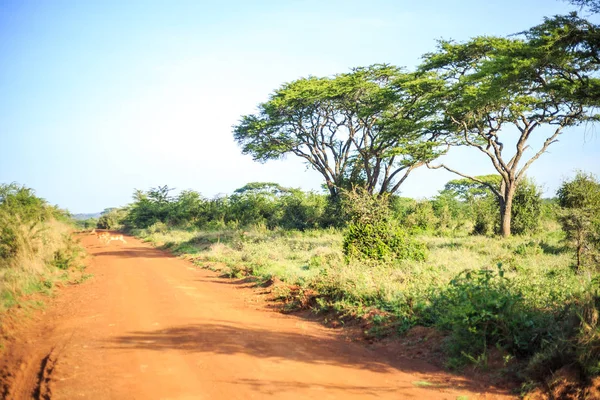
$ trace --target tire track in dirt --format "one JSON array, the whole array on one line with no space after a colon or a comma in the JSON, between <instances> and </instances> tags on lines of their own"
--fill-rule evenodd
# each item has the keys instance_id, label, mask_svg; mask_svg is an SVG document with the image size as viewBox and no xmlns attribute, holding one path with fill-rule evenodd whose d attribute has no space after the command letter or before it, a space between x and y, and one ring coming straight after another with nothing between
<instances>
[{"instance_id":1,"label":"tire track in dirt","mask_svg":"<svg viewBox=\"0 0 600 400\"><path fill-rule=\"evenodd\" d=\"M17 337L0 360L3 399L71 399L82 398L105 399L246 399L251 398L304 399L357 399L380 398L456 399L460 397L492 399L513 398L500 390L445 373L423 362L404 359L393 354L391 348L370 349L361 344L348 341L341 330L328 329L315 322L270 311L249 289L238 289L212 272L192 267L189 263L128 237L126 245L114 243L104 246L91 236L82 236L82 242L93 256L89 271L96 276L83 284L63 288L44 313Z\"/></svg>"}]
</instances>

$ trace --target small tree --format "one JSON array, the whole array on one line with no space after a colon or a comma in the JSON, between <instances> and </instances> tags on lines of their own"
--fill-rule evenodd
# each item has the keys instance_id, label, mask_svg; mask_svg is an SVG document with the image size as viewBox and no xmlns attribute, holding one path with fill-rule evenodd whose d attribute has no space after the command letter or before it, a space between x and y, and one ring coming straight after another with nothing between
<instances>
[{"instance_id":1,"label":"small tree","mask_svg":"<svg viewBox=\"0 0 600 400\"><path fill-rule=\"evenodd\" d=\"M600 248L600 183L593 175L578 172L575 178L562 184L557 193L560 206L564 209L559 219L567 236L567 241L575 248L577 269L599 262L598 252Z\"/></svg>"}]
</instances>

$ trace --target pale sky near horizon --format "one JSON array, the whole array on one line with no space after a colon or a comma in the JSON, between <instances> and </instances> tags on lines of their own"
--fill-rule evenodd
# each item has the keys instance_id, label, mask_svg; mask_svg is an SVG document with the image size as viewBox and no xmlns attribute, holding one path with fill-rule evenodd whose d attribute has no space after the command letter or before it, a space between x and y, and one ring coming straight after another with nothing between
<instances>
[{"instance_id":1,"label":"pale sky near horizon","mask_svg":"<svg viewBox=\"0 0 600 400\"><path fill-rule=\"evenodd\" d=\"M543 17L575 10L570 4L556 0L354 1L161 1L0 1L0 183L18 182L35 189L38 195L75 213L92 212L129 203L134 189L144 189L165 184L178 189L195 189L207 197L230 192L250 181L267 181L308 190L320 190L322 178L293 157L260 165L242 154L233 140L231 128L242 115L254 112L257 105L282 83L310 75L325 76L347 71L353 67L385 62L413 69L424 53L434 50L438 38L462 41L478 35L507 35L521 31L541 22ZM531 168L528 174L544 187L546 196L552 196L562 180L580 169L600 175L600 140L597 126L571 128ZM402 195L419 198L434 196L454 174L421 168L411 175L402 187ZM445 161L457 169L479 175L495 172L474 149L452 151Z\"/></svg>"}]
</instances>

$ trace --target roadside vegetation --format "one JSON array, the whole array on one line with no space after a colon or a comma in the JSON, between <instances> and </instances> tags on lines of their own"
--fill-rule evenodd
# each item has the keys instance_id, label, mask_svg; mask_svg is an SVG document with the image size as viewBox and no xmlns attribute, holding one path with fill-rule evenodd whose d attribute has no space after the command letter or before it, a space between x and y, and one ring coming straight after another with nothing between
<instances>
[{"instance_id":1,"label":"roadside vegetation","mask_svg":"<svg viewBox=\"0 0 600 400\"><path fill-rule=\"evenodd\" d=\"M227 278L255 277L257 284L271 285L274 296L284 303L284 310L310 309L340 324L362 321L366 337L375 338L404 333L416 326L429 327L443 333L447 368L458 369L471 365L485 370L491 360L501 358L502 373L522 382L542 382L565 366L576 369L584 381L600 374L600 327L597 322L600 303L600 266L597 258L600 232L597 178L580 172L561 186L557 199L541 199L540 190L528 180L513 207L513 220L521 227L519 233L501 240L494 194L483 185L462 180L450 181L437 197L429 200L417 200L395 196L382 197L359 189L346 193L339 205L331 206L329 195L301 192L269 183L251 183L229 196L207 199L189 190L172 197L167 186L135 193L133 202L126 208L108 212L106 220L116 221L111 229L123 229L186 258L201 267L218 271ZM585 248L584 262L578 263L579 246ZM572 224L573 213L586 222ZM332 209L339 212L338 218L331 218ZM585 235L577 232L585 225Z\"/></svg>"},{"instance_id":2,"label":"roadside vegetation","mask_svg":"<svg viewBox=\"0 0 600 400\"><path fill-rule=\"evenodd\" d=\"M378 63L328 77L310 77L283 84L253 114L242 116L232 133L243 152L261 163L287 156L299 157L322 176L325 194L309 193L271 183L250 183L230 195L209 199L190 189L174 195L168 186L135 191L131 205L106 211L96 223L99 228L125 230L229 277L255 276L260 283L273 285L273 291L289 310L304 308L333 315L341 322L363 320L366 335L373 337L404 333L418 326L442 332L448 367L457 369L470 365L484 369L500 354L502 371L529 388L542 384L555 398L595 396L582 387L593 381L600 392L600 184L595 176L581 172L564 182L553 199L542 199L540 187L527 174L530 167L575 126L590 126L600 119L599 26L576 14L546 18L541 24L511 37L480 36L462 43L441 40L436 51L423 56L423 63L413 71ZM458 176L433 198L418 200L400 197L401 186L416 168L444 169ZM444 155L459 147L484 156L496 173L490 175L469 174L444 163ZM554 388L561 370L577 377L572 386ZM573 1L593 13L598 11L597 1Z\"/></svg>"},{"instance_id":3,"label":"roadside vegetation","mask_svg":"<svg viewBox=\"0 0 600 400\"><path fill-rule=\"evenodd\" d=\"M50 205L44 200L36 196L33 190L13 183L14 184L0 184L0 322L8 309L16 306L37 305L41 304L29 304L30 295L37 293L50 294L56 282L85 279L82 261L82 249L76 244L71 235L73 228L69 214L61 209Z\"/></svg>"}]
</instances>

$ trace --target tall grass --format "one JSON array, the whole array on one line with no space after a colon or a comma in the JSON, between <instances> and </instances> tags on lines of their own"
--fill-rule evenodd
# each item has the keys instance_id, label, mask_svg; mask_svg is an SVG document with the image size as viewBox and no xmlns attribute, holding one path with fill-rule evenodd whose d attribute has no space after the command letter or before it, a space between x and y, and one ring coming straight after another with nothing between
<instances>
[{"instance_id":1,"label":"tall grass","mask_svg":"<svg viewBox=\"0 0 600 400\"><path fill-rule=\"evenodd\" d=\"M80 264L81 249L73 240L71 236L72 228L64 212L46 204L43 200L36 197L31 190L14 185L0 185L0 317L10 308L20 303L24 296L37 292L49 293L57 280L69 278L67 271ZM84 267L80 267L78 272L82 273Z\"/></svg>"}]
</instances>

